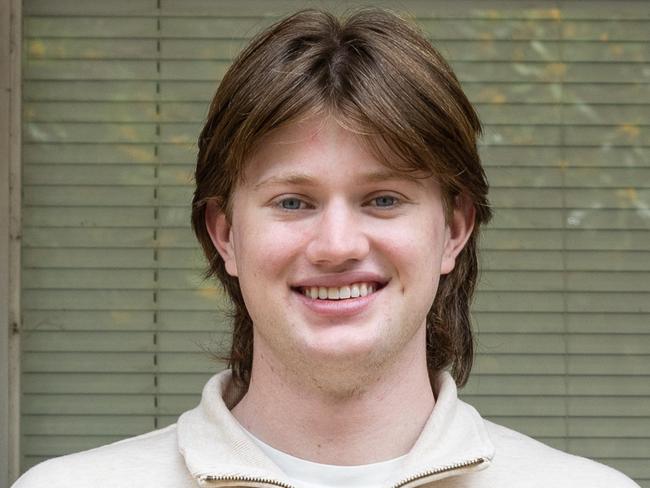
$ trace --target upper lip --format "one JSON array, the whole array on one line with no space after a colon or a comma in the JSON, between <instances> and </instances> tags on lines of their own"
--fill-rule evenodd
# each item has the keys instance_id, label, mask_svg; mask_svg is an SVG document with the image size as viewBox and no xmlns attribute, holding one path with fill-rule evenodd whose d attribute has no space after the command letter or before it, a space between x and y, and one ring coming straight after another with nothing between
<instances>
[{"instance_id":1,"label":"upper lip","mask_svg":"<svg viewBox=\"0 0 650 488\"><path fill-rule=\"evenodd\" d=\"M377 283L383 286L390 280L377 273L360 271L349 272L319 275L298 280L290 285L294 288L307 287L338 287L350 285L356 283Z\"/></svg>"}]
</instances>

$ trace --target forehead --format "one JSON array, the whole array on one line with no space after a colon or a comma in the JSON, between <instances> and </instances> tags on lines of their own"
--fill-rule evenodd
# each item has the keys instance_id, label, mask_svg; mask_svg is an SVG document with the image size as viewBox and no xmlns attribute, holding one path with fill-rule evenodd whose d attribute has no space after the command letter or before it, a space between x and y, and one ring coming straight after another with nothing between
<instances>
[{"instance_id":1,"label":"forehead","mask_svg":"<svg viewBox=\"0 0 650 488\"><path fill-rule=\"evenodd\" d=\"M395 169L406 165L397 161L397 157L386 147L380 152L381 143L369 136L364 136L344 127L332 117L313 117L282 126L262 138L245 164L242 181L246 186L255 186L279 173L294 174L297 181L300 174L309 174L320 175L334 169L340 178L362 179L372 181L379 181L389 179L403 179L416 181L428 179L428 175L416 170L407 171Z\"/></svg>"}]
</instances>

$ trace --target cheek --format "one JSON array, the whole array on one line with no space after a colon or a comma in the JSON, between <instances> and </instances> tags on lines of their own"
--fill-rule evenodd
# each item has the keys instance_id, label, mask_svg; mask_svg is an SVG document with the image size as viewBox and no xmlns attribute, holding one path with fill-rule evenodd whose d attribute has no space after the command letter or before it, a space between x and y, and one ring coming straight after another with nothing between
<instances>
[{"instance_id":1,"label":"cheek","mask_svg":"<svg viewBox=\"0 0 650 488\"><path fill-rule=\"evenodd\" d=\"M420 220L411 223L406 227L395 228L385 235L383 240L385 253L394 264L404 287L413 284L427 288L436 286L443 264L444 241L445 239L443 223L429 219L424 222Z\"/></svg>"},{"instance_id":2,"label":"cheek","mask_svg":"<svg viewBox=\"0 0 650 488\"><path fill-rule=\"evenodd\" d=\"M279 225L271 226L258 221L254 222L243 222L235 236L236 245L235 251L242 287L247 277L259 279L268 279L287 270L287 266L295 256L300 245L299 236L295 234L290 227Z\"/></svg>"}]
</instances>

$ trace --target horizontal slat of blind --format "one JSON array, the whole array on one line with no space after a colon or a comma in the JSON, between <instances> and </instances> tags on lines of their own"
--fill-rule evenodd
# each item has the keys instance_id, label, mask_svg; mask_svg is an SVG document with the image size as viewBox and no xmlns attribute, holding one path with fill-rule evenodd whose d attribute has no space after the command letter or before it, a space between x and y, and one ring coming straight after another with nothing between
<instances>
[{"instance_id":1,"label":"horizontal slat of blind","mask_svg":"<svg viewBox=\"0 0 650 488\"><path fill-rule=\"evenodd\" d=\"M208 375L221 367L206 351L226 342L227 306L222 291L200 277L204 264L188 224L195 142L213 92L233 57L255 32L304 2L241 2L121 0L112 3L25 0L24 143L23 315L26 332L23 349L23 469L49 456L91 447L173 423L179 413L193 406ZM641 2L555 2L436 2L414 0L398 4L415 16L438 48L449 57L486 127L480 150L491 182L496 217L482 238L484 271L474 309L478 332L476 366L463 395L485 415L567 451L595 458L622 470L650 488L649 376L650 178L650 87L647 7Z\"/></svg>"},{"instance_id":2,"label":"horizontal slat of blind","mask_svg":"<svg viewBox=\"0 0 650 488\"><path fill-rule=\"evenodd\" d=\"M95 59L110 60L141 59L184 60L188 59L207 60L230 60L246 44L244 39L162 39L160 45L160 54L158 55L156 42L151 39L134 39L124 40L104 39L80 39L64 38L52 36L28 40L26 48L32 56L38 59ZM461 61L483 61L487 55L492 62L517 60L522 62L529 61L545 62L551 59L559 59L561 51L563 60L574 62L647 62L650 57L650 52L647 43L634 41L595 43L591 40L579 41L566 45L560 40L546 40L543 45L532 43L528 40L497 40L488 43L484 41L450 40L439 41L435 44L445 56Z\"/></svg>"},{"instance_id":3,"label":"horizontal slat of blind","mask_svg":"<svg viewBox=\"0 0 650 488\"><path fill-rule=\"evenodd\" d=\"M579 1L541 2L530 0L515 2L511 0L492 0L489 5L478 4L473 0L461 0L451 4L426 0L411 0L407 3L398 3L400 7L408 12L421 18L433 17L440 18L489 19L495 20L512 18L521 19L549 19L557 21L561 19L608 19L603 22L610 24L617 20L639 20L639 2L632 1L617 4L617 8L613 10L609 1L601 0L590 1L590 9L584 9L584 4ZM335 9L348 8L333 0L285 0L279 5L261 0L245 2L234 0L222 0L217 4L209 0L187 0L180 2L173 0L163 0L161 3L162 11L157 10L154 0L117 0L109 6L101 3L93 4L84 8L83 15L115 15L115 12L132 15L152 15L158 13L177 17L186 16L196 17L205 16L234 16L253 17L276 15L307 6L317 6ZM59 0L54 8L47 0L31 0L25 11L32 15L68 15L77 16L82 14L75 0ZM379 0L373 3L379 6L396 8L396 2L388 0Z\"/></svg>"},{"instance_id":4,"label":"horizontal slat of blind","mask_svg":"<svg viewBox=\"0 0 650 488\"><path fill-rule=\"evenodd\" d=\"M160 93L156 93L156 81L116 80L34 80L23 89L24 100L76 100L95 101L110 100L118 102L127 101L149 101L174 102L189 101L202 102L211 97L214 92L216 80L198 81L163 81L159 83ZM561 89L558 83L543 83L528 82L515 84L480 81L476 82L464 81L463 85L473 101L477 103L492 103L504 105L506 101L510 103L525 103L530 105L555 102L601 104L634 104L647 99L650 93L650 85L641 83L580 83L562 84Z\"/></svg>"},{"instance_id":5,"label":"horizontal slat of blind","mask_svg":"<svg viewBox=\"0 0 650 488\"><path fill-rule=\"evenodd\" d=\"M551 125L563 122L586 125L597 125L617 123L624 124L631 120L642 117L645 111L643 106L627 105L606 105L595 107L587 113L574 106L564 106L542 103L534 105L509 105L499 106L483 104L476 104L483 123L491 125L522 123L544 125ZM97 102L50 101L46 102L28 102L24 104L25 111L32 119L42 122L110 122L148 122L155 115L156 106L155 102ZM202 102L166 102L161 104L165 115L161 117L161 122L193 122L206 116L207 107Z\"/></svg>"}]
</instances>

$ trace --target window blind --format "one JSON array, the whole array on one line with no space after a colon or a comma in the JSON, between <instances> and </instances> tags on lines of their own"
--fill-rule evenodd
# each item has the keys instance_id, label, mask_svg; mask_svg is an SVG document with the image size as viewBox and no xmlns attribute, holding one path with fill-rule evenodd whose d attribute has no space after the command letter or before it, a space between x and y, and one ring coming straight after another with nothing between
<instances>
[{"instance_id":1,"label":"window blind","mask_svg":"<svg viewBox=\"0 0 650 488\"><path fill-rule=\"evenodd\" d=\"M290 11L309 5L343 10L339 2L118 0L113 2L24 0L23 255L22 443L23 469L49 457L92 447L174 423L178 414L195 405L206 378L222 367L205 350L228 341L227 304L219 288L199 278L204 263L189 227L195 143L211 96L234 55L254 33ZM646 2L507 1L409 1L376 3L411 14L453 66L486 126L480 150L492 187L491 196L496 216L481 240L483 272L474 312L478 332L476 365L463 397L487 417L569 452L591 457L621 470L650 488L650 110L650 10Z\"/></svg>"}]
</instances>

